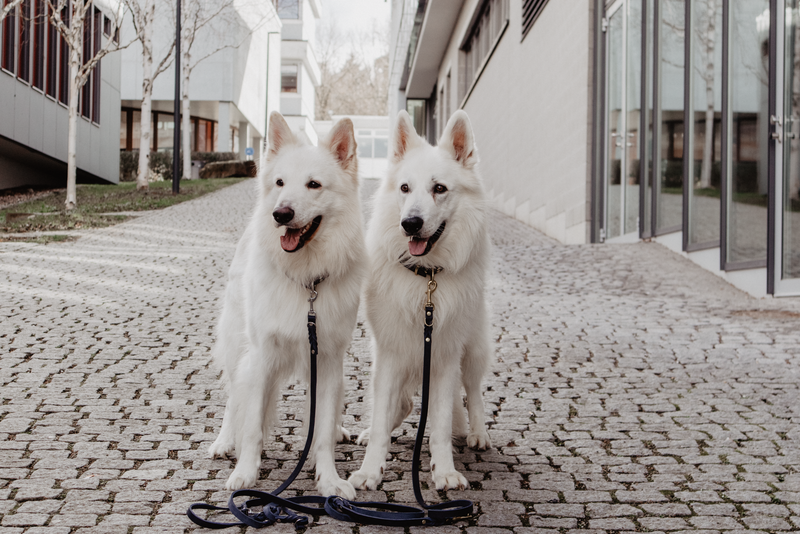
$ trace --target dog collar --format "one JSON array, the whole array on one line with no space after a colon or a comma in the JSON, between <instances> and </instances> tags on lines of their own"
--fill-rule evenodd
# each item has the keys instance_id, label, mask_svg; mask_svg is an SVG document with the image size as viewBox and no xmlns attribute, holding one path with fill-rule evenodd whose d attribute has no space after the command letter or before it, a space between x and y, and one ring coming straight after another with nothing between
<instances>
[{"instance_id":1,"label":"dog collar","mask_svg":"<svg viewBox=\"0 0 800 534\"><path fill-rule=\"evenodd\" d=\"M324 274L319 277L313 281L309 283L305 283L304 282L303 287L308 290L313 290L317 285L325 280L328 276L328 274Z\"/></svg>"},{"instance_id":2,"label":"dog collar","mask_svg":"<svg viewBox=\"0 0 800 534\"><path fill-rule=\"evenodd\" d=\"M436 267L430 268L417 265L413 265L401 264L412 272L420 276L427 278L432 274L437 274L443 271L443 267Z\"/></svg>"}]
</instances>

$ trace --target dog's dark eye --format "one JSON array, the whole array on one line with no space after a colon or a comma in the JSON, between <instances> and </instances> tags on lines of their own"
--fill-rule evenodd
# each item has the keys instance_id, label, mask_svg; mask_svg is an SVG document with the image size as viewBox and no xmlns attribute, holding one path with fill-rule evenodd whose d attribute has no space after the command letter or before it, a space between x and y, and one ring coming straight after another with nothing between
<instances>
[{"instance_id":1,"label":"dog's dark eye","mask_svg":"<svg viewBox=\"0 0 800 534\"><path fill-rule=\"evenodd\" d=\"M441 184L436 184L434 187L434 193L439 194L445 193L447 191L447 187Z\"/></svg>"},{"instance_id":2,"label":"dog's dark eye","mask_svg":"<svg viewBox=\"0 0 800 534\"><path fill-rule=\"evenodd\" d=\"M402 184L400 188L403 193L405 193L409 192L409 188L407 184Z\"/></svg>"},{"instance_id":3,"label":"dog's dark eye","mask_svg":"<svg viewBox=\"0 0 800 534\"><path fill-rule=\"evenodd\" d=\"M276 182L276 186L281 187L285 184L284 183L282 179L278 179Z\"/></svg>"},{"instance_id":4,"label":"dog's dark eye","mask_svg":"<svg viewBox=\"0 0 800 534\"><path fill-rule=\"evenodd\" d=\"M313 180L308 182L307 187L310 189L316 189L321 187L321 184Z\"/></svg>"}]
</instances>

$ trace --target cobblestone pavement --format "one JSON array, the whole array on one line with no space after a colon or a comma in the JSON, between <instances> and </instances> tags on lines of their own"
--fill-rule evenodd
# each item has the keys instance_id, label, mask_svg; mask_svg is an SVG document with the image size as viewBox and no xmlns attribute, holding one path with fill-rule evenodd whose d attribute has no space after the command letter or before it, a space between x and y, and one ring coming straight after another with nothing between
<instances>
[{"instance_id":1,"label":"cobblestone pavement","mask_svg":"<svg viewBox=\"0 0 800 534\"><path fill-rule=\"evenodd\" d=\"M516 221L497 214L493 222L495 257L491 286L496 364L487 380L485 398L494 449L476 453L458 445L455 460L473 487L446 496L473 498L479 512L473 520L431 530L443 534L662 532L800 531L800 328L800 303L793 300L754 300L656 244L561 246ZM251 181L111 228L87 232L76 242L46 245L0 244L0 534L198 532L183 515L189 502L224 503L228 496L223 485L234 464L206 458L206 451L221 423L225 396L208 354L226 269L252 206ZM293 467L303 441L295 432L302 414L303 388L287 387L275 436L266 445L259 488L273 489ZM364 397L369 377L368 333L359 324L346 365L347 399L346 424L354 435L366 426ZM362 499L413 502L409 473L414 427L409 421L391 446L392 459L380 492L359 492ZM344 525L323 517L311 527L311 532L369 534L393 529ZM343 476L359 466L364 447L347 444L337 446L338 469ZM290 493L314 488L308 469ZM276 525L266 532L290 533L291 525ZM445 497L426 491L429 500Z\"/></svg>"}]
</instances>

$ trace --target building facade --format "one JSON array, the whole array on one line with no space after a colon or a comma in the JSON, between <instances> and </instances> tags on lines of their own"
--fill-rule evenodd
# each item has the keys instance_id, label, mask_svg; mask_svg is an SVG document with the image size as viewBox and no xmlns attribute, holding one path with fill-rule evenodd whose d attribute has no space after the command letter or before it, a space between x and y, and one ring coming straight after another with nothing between
<instances>
[{"instance_id":1,"label":"building facade","mask_svg":"<svg viewBox=\"0 0 800 534\"><path fill-rule=\"evenodd\" d=\"M44 0L26 0L12 10L0 25L0 189L31 185L62 186L66 183L68 143L69 48L53 27L46 21L47 5ZM80 95L77 140L77 181L82 182L119 182L119 155L114 139L119 128L120 84L120 57L117 52L104 57L92 72ZM111 20L96 6L86 17L84 57L93 56L112 36Z\"/></svg>"},{"instance_id":2,"label":"building facade","mask_svg":"<svg viewBox=\"0 0 800 534\"><path fill-rule=\"evenodd\" d=\"M233 2L228 13L198 30L191 53L192 62L197 62L191 73L190 85L191 145L194 152L236 152L244 161L247 148L252 148L257 159L265 137L268 114L280 108L281 23L274 5L269 2L254 4ZM122 103L116 113L120 117L119 150L139 150L142 79L142 45L137 41L122 52ZM173 116L175 71L173 65L155 80L152 99L151 151L172 150L174 122ZM168 49L174 38L174 28L164 27L153 33L155 56ZM122 25L122 39L134 40L135 33L129 16ZM167 5L159 4L157 9L169 9Z\"/></svg>"},{"instance_id":3,"label":"building facade","mask_svg":"<svg viewBox=\"0 0 800 534\"><path fill-rule=\"evenodd\" d=\"M422 1L395 0L393 8L393 59L390 102L395 109L408 109L418 130L434 142L452 111L466 109L475 129L486 188L496 207L566 243L658 241L754 295L800 295L800 59L798 0L504 0Z\"/></svg>"},{"instance_id":4,"label":"building facade","mask_svg":"<svg viewBox=\"0 0 800 534\"><path fill-rule=\"evenodd\" d=\"M324 139L335 123L344 118L349 118L353 123L357 146L358 165L359 177L363 179L380 179L386 176L388 168L389 116L353 115L333 115L331 120L321 120L315 122L315 127L320 139Z\"/></svg>"},{"instance_id":5,"label":"building facade","mask_svg":"<svg viewBox=\"0 0 800 534\"><path fill-rule=\"evenodd\" d=\"M274 0L282 23L281 86L280 111L295 134L313 144L317 144L318 136L315 127L316 90L320 83L321 77L320 69L314 50L317 22L320 17L321 7L321 0Z\"/></svg>"}]
</instances>

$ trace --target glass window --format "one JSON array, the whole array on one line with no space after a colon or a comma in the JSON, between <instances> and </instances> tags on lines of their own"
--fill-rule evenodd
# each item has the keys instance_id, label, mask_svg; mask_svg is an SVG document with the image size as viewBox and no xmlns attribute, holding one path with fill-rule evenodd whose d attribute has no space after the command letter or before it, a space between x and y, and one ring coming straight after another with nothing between
<instances>
[{"instance_id":1,"label":"glass window","mask_svg":"<svg viewBox=\"0 0 800 534\"><path fill-rule=\"evenodd\" d=\"M373 153L372 138L366 137L357 137L358 153L358 158L373 158Z\"/></svg>"},{"instance_id":2,"label":"glass window","mask_svg":"<svg viewBox=\"0 0 800 534\"><path fill-rule=\"evenodd\" d=\"M19 78L25 81L30 81L30 59L31 37L30 33L31 9L31 4L30 0L24 0L19 6L20 14L19 18L18 49L19 56L17 66L17 74Z\"/></svg>"},{"instance_id":3,"label":"glass window","mask_svg":"<svg viewBox=\"0 0 800 534\"><path fill-rule=\"evenodd\" d=\"M478 73L478 68L490 52L491 47L500 34L508 17L507 0L489 0L485 5L471 31L472 32L463 49L466 56L465 60L466 70L465 75L462 80L464 86L458 93L466 94ZM443 102L445 113L450 111L449 103Z\"/></svg>"},{"instance_id":4,"label":"glass window","mask_svg":"<svg viewBox=\"0 0 800 534\"><path fill-rule=\"evenodd\" d=\"M132 127L131 146L133 150L138 150L140 145L141 125L141 111L137 110L132 112Z\"/></svg>"},{"instance_id":5,"label":"glass window","mask_svg":"<svg viewBox=\"0 0 800 534\"><path fill-rule=\"evenodd\" d=\"M425 137L425 100L421 99L408 99L406 102L406 109L410 116L413 124L418 135Z\"/></svg>"},{"instance_id":6,"label":"glass window","mask_svg":"<svg viewBox=\"0 0 800 534\"><path fill-rule=\"evenodd\" d=\"M642 25L642 7L641 2L629 2L628 7L627 19L626 70L626 84L625 97L626 117L625 136L621 139L621 143L624 148L625 161L624 200L624 210L625 216L623 234L639 231L640 175L639 145L641 141L640 121L641 109L641 70L642 58L641 39Z\"/></svg>"},{"instance_id":7,"label":"glass window","mask_svg":"<svg viewBox=\"0 0 800 534\"><path fill-rule=\"evenodd\" d=\"M692 178L689 190L689 214L688 245L716 245L720 236L721 148L722 26L722 0L699 0L692 3L691 67L691 122L688 134L691 148L689 158L689 174Z\"/></svg>"},{"instance_id":8,"label":"glass window","mask_svg":"<svg viewBox=\"0 0 800 534\"><path fill-rule=\"evenodd\" d=\"M781 279L800 278L800 134L800 71L800 6L798 0L791 0L787 5L787 19L785 45L784 106L785 111L784 116L784 156L782 188L782 246Z\"/></svg>"},{"instance_id":9,"label":"glass window","mask_svg":"<svg viewBox=\"0 0 800 534\"><path fill-rule=\"evenodd\" d=\"M298 92L298 65L283 65L281 68L281 92L294 93Z\"/></svg>"},{"instance_id":10,"label":"glass window","mask_svg":"<svg viewBox=\"0 0 800 534\"><path fill-rule=\"evenodd\" d=\"M374 158L388 158L388 138L383 137L378 137L374 139Z\"/></svg>"},{"instance_id":11,"label":"glass window","mask_svg":"<svg viewBox=\"0 0 800 534\"><path fill-rule=\"evenodd\" d=\"M171 150L173 146L174 128L172 114L167 114L159 112L157 115L156 129L157 149L158 151Z\"/></svg>"},{"instance_id":12,"label":"glass window","mask_svg":"<svg viewBox=\"0 0 800 534\"><path fill-rule=\"evenodd\" d=\"M749 2L729 2L730 56L729 89L728 166L726 218L726 263L739 263L765 260L767 243L768 148L769 122L768 116L769 84L769 0L749 0Z\"/></svg>"},{"instance_id":13,"label":"glass window","mask_svg":"<svg viewBox=\"0 0 800 534\"><path fill-rule=\"evenodd\" d=\"M127 150L128 143L127 133L128 125L127 121L128 115L128 110L121 110L120 133L120 150Z\"/></svg>"},{"instance_id":14,"label":"glass window","mask_svg":"<svg viewBox=\"0 0 800 534\"><path fill-rule=\"evenodd\" d=\"M673 230L682 225L683 189L684 85L685 0L662 0L659 4L659 105L658 113L659 129L659 152L656 209L656 231Z\"/></svg>"},{"instance_id":15,"label":"glass window","mask_svg":"<svg viewBox=\"0 0 800 534\"><path fill-rule=\"evenodd\" d=\"M274 2L279 18L284 19L300 19L300 9L299 0L274 0Z\"/></svg>"}]
</instances>

